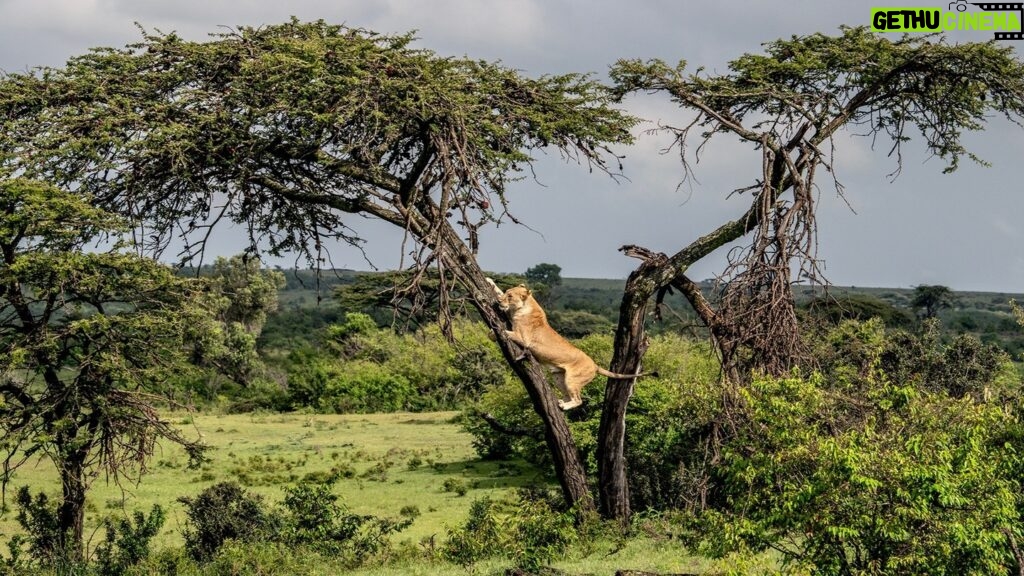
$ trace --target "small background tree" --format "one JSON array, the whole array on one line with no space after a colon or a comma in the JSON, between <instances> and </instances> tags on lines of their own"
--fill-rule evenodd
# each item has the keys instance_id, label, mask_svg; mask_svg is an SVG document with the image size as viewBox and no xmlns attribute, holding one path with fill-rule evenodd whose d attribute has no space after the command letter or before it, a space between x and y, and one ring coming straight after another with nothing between
<instances>
[{"instance_id":1,"label":"small background tree","mask_svg":"<svg viewBox=\"0 0 1024 576\"><path fill-rule=\"evenodd\" d=\"M114 238L125 230L123 221L90 205L89 199L42 183L19 179L0 180L0 397L0 456L3 460L2 481L5 487L20 466L39 457L53 462L63 490L55 512L51 560L76 562L82 559L83 518L88 487L101 473L116 482L139 480L158 440L165 439L183 446L194 462L200 458L202 445L162 418L155 404L168 393L170 377L186 369L188 337L210 328L210 317L202 305L204 296L196 282L178 277L170 268L119 249L94 251L97 241Z\"/></svg>"},{"instance_id":2,"label":"small background tree","mask_svg":"<svg viewBox=\"0 0 1024 576\"><path fill-rule=\"evenodd\" d=\"M920 310L924 319L931 319L936 318L940 310L946 308L952 308L954 305L954 296L952 292L948 287L940 285L920 285L915 287L913 296L910 304L912 308Z\"/></svg>"}]
</instances>

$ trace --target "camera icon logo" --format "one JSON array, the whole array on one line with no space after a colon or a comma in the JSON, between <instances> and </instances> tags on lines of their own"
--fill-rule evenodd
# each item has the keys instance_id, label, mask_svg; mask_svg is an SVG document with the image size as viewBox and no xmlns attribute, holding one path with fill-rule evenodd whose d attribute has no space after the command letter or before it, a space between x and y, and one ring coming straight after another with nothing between
<instances>
[{"instance_id":1,"label":"camera icon logo","mask_svg":"<svg viewBox=\"0 0 1024 576\"><path fill-rule=\"evenodd\" d=\"M965 0L957 0L954 2L950 2L948 5L948 10L951 11L956 7L956 11L961 12L965 12L968 7L968 2Z\"/></svg>"}]
</instances>

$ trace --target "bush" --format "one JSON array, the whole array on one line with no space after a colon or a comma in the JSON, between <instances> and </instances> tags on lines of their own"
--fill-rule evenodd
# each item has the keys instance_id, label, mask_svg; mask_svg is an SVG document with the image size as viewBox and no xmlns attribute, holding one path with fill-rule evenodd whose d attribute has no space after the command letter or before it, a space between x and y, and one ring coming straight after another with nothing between
<instances>
[{"instance_id":1,"label":"bush","mask_svg":"<svg viewBox=\"0 0 1024 576\"><path fill-rule=\"evenodd\" d=\"M727 505L697 516L700 551L717 555L747 548L781 550L786 562L813 569L815 574L1005 574L1013 563L1006 535L1016 531L1018 482L1006 473L1013 452L998 440L1012 424L1001 409L914 388L880 383L866 398L833 394L822 377L760 379L740 392L746 419L738 434L724 446L719 474ZM855 411L861 414L855 421L841 416Z\"/></svg>"},{"instance_id":2,"label":"bush","mask_svg":"<svg viewBox=\"0 0 1024 576\"><path fill-rule=\"evenodd\" d=\"M344 369L335 378L328 381L319 400L319 409L325 412L344 413L393 412L410 408L415 391L407 379L390 371L386 366L366 361L351 361L344 364Z\"/></svg>"},{"instance_id":3,"label":"bush","mask_svg":"<svg viewBox=\"0 0 1024 576\"><path fill-rule=\"evenodd\" d=\"M417 411L457 408L468 398L476 398L482 390L504 379L508 369L497 347L487 337L487 329L479 323L460 321L455 326L456 344L448 343L437 326L429 326L416 333L398 334L389 329L377 329L365 315L349 314L346 323L327 330L328 349L320 350L309 347L291 352L284 361L282 368L287 375L287 393L281 409L309 407L325 412L383 412L401 410Z\"/></svg>"},{"instance_id":4,"label":"bush","mask_svg":"<svg viewBox=\"0 0 1024 576\"><path fill-rule=\"evenodd\" d=\"M441 551L443 557L448 561L466 566L487 558L504 555L513 561L516 567L529 572L534 572L564 554L567 549L579 539L574 512L556 510L547 499L533 497L528 493L522 491L516 499L502 502L480 499L473 502L466 523L460 527L448 530L448 539Z\"/></svg>"},{"instance_id":5,"label":"bush","mask_svg":"<svg viewBox=\"0 0 1024 576\"><path fill-rule=\"evenodd\" d=\"M202 562L209 561L226 541L233 540L248 542L259 540L267 535L271 526L270 519L264 508L260 497L246 492L237 484L232 482L222 482L209 487L194 498L183 497L178 500L185 505L188 525L184 532L186 550L196 560Z\"/></svg>"},{"instance_id":6,"label":"bush","mask_svg":"<svg viewBox=\"0 0 1024 576\"><path fill-rule=\"evenodd\" d=\"M160 505L154 505L148 517L139 510L133 513L134 522L127 518L115 520L109 519L105 520L106 540L97 547L97 558L99 573L104 576L120 576L126 573L128 569L148 559L150 552L150 541L157 535L165 520L165 515Z\"/></svg>"},{"instance_id":7,"label":"bush","mask_svg":"<svg viewBox=\"0 0 1024 576\"><path fill-rule=\"evenodd\" d=\"M18 510L16 520L28 535L23 539L14 539L9 543L12 559L11 568L19 562L21 555L20 551L22 542L27 543L29 556L38 566L49 567L59 571L74 572L81 568L76 560L73 551L64 549L61 543L71 541L70 534L62 534L58 517L57 505L51 503L45 493L41 492L33 497L28 486L20 486L15 499ZM22 562L22 567L26 567L33 562L27 559Z\"/></svg>"},{"instance_id":8,"label":"bush","mask_svg":"<svg viewBox=\"0 0 1024 576\"><path fill-rule=\"evenodd\" d=\"M902 331L887 332L878 318L865 322L847 321L820 337L816 350L821 371L805 376L795 373L785 378L755 378L751 385L731 390L719 418L729 426L717 447L720 460L709 475L713 497L703 511L692 516L692 544L704 553L718 556L772 548L782 553L785 563L816 574L993 574L1016 568L1010 538L1020 535L1019 483L1021 432L1015 413L1019 400L1019 383L1011 377L1004 354L967 336L942 345L932 324L919 336Z\"/></svg>"},{"instance_id":9,"label":"bush","mask_svg":"<svg viewBox=\"0 0 1024 576\"><path fill-rule=\"evenodd\" d=\"M186 550L195 561L211 564L213 572L241 564L225 573L268 573L264 561L258 558L244 559L244 550L255 544L271 542L271 546L256 546L252 549L272 558L277 551L290 550L330 557L346 567L356 567L390 548L390 536L408 527L413 521L412 514L399 521L349 513L332 492L330 482L318 484L304 483L287 488L279 509L267 510L259 498L245 493L237 484L223 483L212 486L194 499L183 498L190 527L185 531Z\"/></svg>"}]
</instances>

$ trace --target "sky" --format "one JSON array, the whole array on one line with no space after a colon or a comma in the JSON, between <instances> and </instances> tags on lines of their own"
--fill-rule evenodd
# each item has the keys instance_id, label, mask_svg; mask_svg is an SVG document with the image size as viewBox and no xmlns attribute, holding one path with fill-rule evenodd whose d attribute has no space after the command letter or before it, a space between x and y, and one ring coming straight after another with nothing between
<instances>
[{"instance_id":1,"label":"sky","mask_svg":"<svg viewBox=\"0 0 1024 576\"><path fill-rule=\"evenodd\" d=\"M319 19L389 34L416 31L417 45L443 55L497 61L530 77L584 71L606 80L609 67L621 58L659 58L671 63L686 59L691 70L701 65L709 72L725 72L729 61L745 53L759 53L764 42L819 32L835 35L842 25L868 25L871 6L887 4L869 1L649 0L349 0L0 0L0 72L23 72L37 66L58 66L93 47L125 45L140 39L139 25L197 40L234 26L278 24L294 16L305 21ZM984 132L967 134L966 146L991 164L988 168L965 161L954 174L943 174L944 162L926 155L919 138L905 145L902 174L890 177L897 164L884 145L873 150L870 139L852 136L838 139L835 169L846 190L840 198L828 177L819 176L818 251L827 279L836 286L905 287L938 283L959 290L1024 293L1024 196L1021 183L1024 129L996 116ZM760 154L734 140L722 138L704 150L692 181L682 182L682 165L667 136L647 133L659 123L681 125L688 116L662 97L641 95L625 101L626 110L646 120L636 130L636 144L616 150L625 157L622 175L614 179L562 159L555 153L537 156L536 176L517 183L508 192L514 214L527 226L504 225L483 234L479 259L486 270L519 273L540 262L557 263L566 277L624 278L640 263L617 252L621 245L634 244L670 254L743 212L749 199L728 193L752 183L760 171ZM366 253L340 246L331 251L332 266L352 269L393 268L402 261L402 235L388 225L366 221L356 226L367 240ZM726 248L690 268L692 279L712 278L724 269ZM226 229L213 250L226 256L242 250L241 235ZM990 31L951 31L946 36L952 43L991 39ZM922 4L911 0L891 5Z\"/></svg>"}]
</instances>

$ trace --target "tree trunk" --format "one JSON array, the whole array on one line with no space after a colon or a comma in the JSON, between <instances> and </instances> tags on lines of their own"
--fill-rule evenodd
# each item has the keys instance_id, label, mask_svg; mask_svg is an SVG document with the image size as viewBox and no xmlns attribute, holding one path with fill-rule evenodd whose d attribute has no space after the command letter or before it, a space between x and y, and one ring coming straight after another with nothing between
<instances>
[{"instance_id":1,"label":"tree trunk","mask_svg":"<svg viewBox=\"0 0 1024 576\"><path fill-rule=\"evenodd\" d=\"M594 510L594 502L590 492L584 467L564 414L558 406L558 402L551 386L547 384L542 367L528 354L522 357L523 350L506 337L506 321L494 308L496 300L493 296L488 299L473 297L478 309L486 322L496 334L498 344L506 360L524 385L535 410L543 422L546 440L552 459L557 477L567 504L579 508L581 512ZM485 294L491 289L486 281L472 283L476 292ZM473 274L469 274L467 279L472 279Z\"/></svg>"},{"instance_id":2,"label":"tree trunk","mask_svg":"<svg viewBox=\"0 0 1024 576\"><path fill-rule=\"evenodd\" d=\"M635 380L608 379L599 431L597 453L599 476L600 513L606 518L627 522L631 515L630 493L626 471L625 442L625 417L627 405L635 384ZM647 347L644 325L648 300L653 293L652 282L644 277L644 264L630 275L624 291L611 366L611 371L626 374L636 373Z\"/></svg>"},{"instance_id":3,"label":"tree trunk","mask_svg":"<svg viewBox=\"0 0 1024 576\"><path fill-rule=\"evenodd\" d=\"M586 476L586 470L553 390L547 383L541 366L529 355L523 358L523 350L506 337L507 319L497 308L497 298L479 265L474 254L447 220L443 213L427 194L418 195L419 206L403 206L400 212L369 202L359 204L359 210L376 216L408 231L432 250L444 271L453 275L469 292L472 302L493 332L506 360L523 383L537 413L541 417L555 470L567 504L585 513L595 509ZM343 210L352 208L339 206Z\"/></svg>"},{"instance_id":4,"label":"tree trunk","mask_svg":"<svg viewBox=\"0 0 1024 576\"><path fill-rule=\"evenodd\" d=\"M79 563L84 560L83 553L84 515L87 488L85 480L84 456L76 452L61 463L59 472L62 484L62 501L57 510L57 548L54 552L59 556L58 560L63 559L72 563Z\"/></svg>"},{"instance_id":5,"label":"tree trunk","mask_svg":"<svg viewBox=\"0 0 1024 576\"><path fill-rule=\"evenodd\" d=\"M586 471L563 412L558 406L557 398L551 386L547 384L544 370L536 360L512 342L506 337L507 319L497 308L497 298L472 254L449 227L445 240L447 250L440 251L445 266L470 292L474 303L484 320L494 333L505 359L525 386L534 408L543 422L546 442L550 452L557 477L567 504L571 507L577 507L581 513L593 511L595 507L587 480Z\"/></svg>"},{"instance_id":6,"label":"tree trunk","mask_svg":"<svg viewBox=\"0 0 1024 576\"><path fill-rule=\"evenodd\" d=\"M742 218L725 223L712 232L700 238L670 257L638 246L625 246L619 249L629 256L639 258L644 261L628 278L622 299L610 370L619 373L636 373L648 345L644 326L649 300L661 289L681 280L689 266L719 247L746 234L759 223L756 200ZM635 380L608 380L598 439L598 455L600 511L605 518L628 522L631 515L630 496L626 472L625 443L625 413Z\"/></svg>"}]
</instances>

